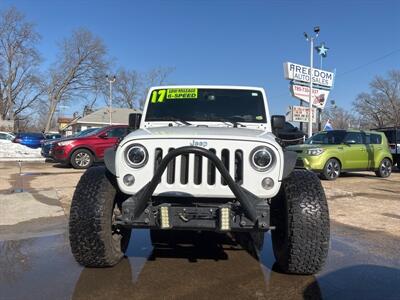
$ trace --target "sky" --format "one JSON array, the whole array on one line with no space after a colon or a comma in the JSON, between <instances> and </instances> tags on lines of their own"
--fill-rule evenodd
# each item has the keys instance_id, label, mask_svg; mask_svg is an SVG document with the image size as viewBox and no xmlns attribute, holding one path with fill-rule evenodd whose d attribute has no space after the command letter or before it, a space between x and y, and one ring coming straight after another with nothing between
<instances>
[{"instance_id":1,"label":"sky","mask_svg":"<svg viewBox=\"0 0 400 300\"><path fill-rule=\"evenodd\" d=\"M44 59L44 66L51 64L56 58L57 42L66 37L76 28L85 27L103 39L116 65L144 72L159 66L176 68L167 81L174 84L220 84L260 86L266 88L271 114L284 114L289 105L296 105L300 102L291 96L288 81L284 78L283 63L287 61L309 65L309 44L303 36L303 32L313 33L314 26L320 26L320 34L316 43L324 42L329 49L328 55L323 61L323 69L336 72L335 85L327 100L335 100L337 105L351 110L353 101L359 93L369 90L369 82L377 75L385 75L389 70L400 69L400 1L378 0L299 1L294 0L270 1L220 1L216 0L178 1L80 0L0 0L0 10L13 6L25 14L26 18L34 23L42 38L38 47ZM320 59L315 51L315 66L319 67ZM66 109L71 112L79 109L73 105Z\"/></svg>"}]
</instances>

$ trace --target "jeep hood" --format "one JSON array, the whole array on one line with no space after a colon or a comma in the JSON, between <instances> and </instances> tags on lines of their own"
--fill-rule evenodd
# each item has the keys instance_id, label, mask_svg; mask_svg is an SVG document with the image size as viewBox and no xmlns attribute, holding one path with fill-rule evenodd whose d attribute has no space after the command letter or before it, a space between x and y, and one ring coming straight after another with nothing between
<instances>
[{"instance_id":1,"label":"jeep hood","mask_svg":"<svg viewBox=\"0 0 400 300\"><path fill-rule=\"evenodd\" d=\"M125 141L140 139L210 139L243 140L252 141L267 140L272 143L276 143L275 139L276 137L271 133L261 130L243 128L221 127L204 127L184 126L178 127L159 127L144 129L139 129L129 134L124 140Z\"/></svg>"}]
</instances>

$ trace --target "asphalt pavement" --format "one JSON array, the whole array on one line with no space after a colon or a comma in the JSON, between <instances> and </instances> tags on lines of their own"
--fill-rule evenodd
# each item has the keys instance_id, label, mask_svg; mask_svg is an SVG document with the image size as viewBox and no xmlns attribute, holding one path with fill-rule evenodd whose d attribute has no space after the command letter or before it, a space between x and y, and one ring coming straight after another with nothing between
<instances>
[{"instance_id":1,"label":"asphalt pavement","mask_svg":"<svg viewBox=\"0 0 400 300\"><path fill-rule=\"evenodd\" d=\"M396 172L388 179L379 179L368 173L346 175L334 182L323 182L328 198L331 216L331 242L328 260L323 270L315 276L300 276L283 274L277 269L271 247L270 234L267 234L260 260L256 260L245 250L225 236L210 234L196 237L196 245L169 249L152 248L148 230L134 230L126 257L116 267L103 269L83 268L77 264L71 254L68 237L68 214L73 191L83 171L64 168L56 164L25 164L21 171L17 165L0 163L1 170L0 175L0 300L17 299L396 299L400 299L400 235L398 231L399 217L398 210L400 173Z\"/></svg>"},{"instance_id":2,"label":"asphalt pavement","mask_svg":"<svg viewBox=\"0 0 400 300\"><path fill-rule=\"evenodd\" d=\"M256 260L246 251L223 236L212 234L198 237L197 245L168 249L158 249L151 246L148 230L134 230L126 257L116 267L103 269L85 268L78 265L71 255L65 223L63 233L43 232L35 238L21 239L12 239L0 241L0 299L400 299L400 268L399 249L400 241L375 232L362 231L358 229L333 223L331 235L331 245L327 262L322 272L314 276L285 275L279 272L274 262L269 234L267 234L260 260Z\"/></svg>"}]
</instances>

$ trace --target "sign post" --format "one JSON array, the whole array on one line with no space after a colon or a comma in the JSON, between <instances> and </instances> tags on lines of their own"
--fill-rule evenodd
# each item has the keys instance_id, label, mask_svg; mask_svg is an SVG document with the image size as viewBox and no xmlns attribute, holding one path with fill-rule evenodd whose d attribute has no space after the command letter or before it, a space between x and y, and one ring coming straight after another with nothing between
<instances>
[{"instance_id":1,"label":"sign post","mask_svg":"<svg viewBox=\"0 0 400 300\"><path fill-rule=\"evenodd\" d=\"M310 81L309 96L309 113L308 132L308 136L311 137L312 135L312 105L313 101L312 97L313 91L313 81L311 77ZM310 74L313 74L313 59L314 37L310 37Z\"/></svg>"}]
</instances>

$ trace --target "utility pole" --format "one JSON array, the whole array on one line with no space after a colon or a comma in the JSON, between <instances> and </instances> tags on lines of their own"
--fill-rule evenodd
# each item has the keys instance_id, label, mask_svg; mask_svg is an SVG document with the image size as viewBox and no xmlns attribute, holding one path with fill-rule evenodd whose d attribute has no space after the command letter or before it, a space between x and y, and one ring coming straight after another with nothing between
<instances>
[{"instance_id":1,"label":"utility pole","mask_svg":"<svg viewBox=\"0 0 400 300\"><path fill-rule=\"evenodd\" d=\"M111 78L110 76L106 75L106 79L109 83L109 124L112 125L112 85L116 80L116 76L114 76Z\"/></svg>"},{"instance_id":2,"label":"utility pole","mask_svg":"<svg viewBox=\"0 0 400 300\"><path fill-rule=\"evenodd\" d=\"M313 132L312 127L312 113L313 103L312 99L313 89L313 79L312 81L313 75L313 56L314 44L314 40L318 37L320 30L319 26L315 26L314 29L315 36L310 36L306 33L304 31L304 35L307 41L310 42L310 73L309 94L309 113L308 132L308 136L311 137Z\"/></svg>"}]
</instances>

